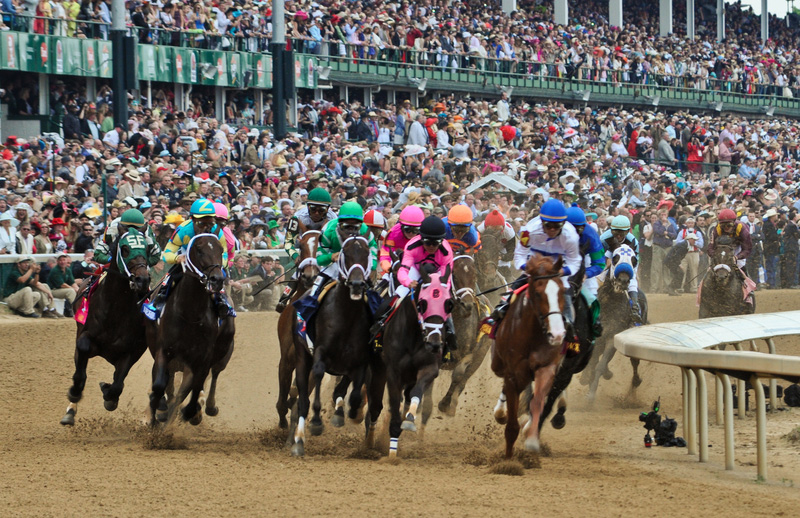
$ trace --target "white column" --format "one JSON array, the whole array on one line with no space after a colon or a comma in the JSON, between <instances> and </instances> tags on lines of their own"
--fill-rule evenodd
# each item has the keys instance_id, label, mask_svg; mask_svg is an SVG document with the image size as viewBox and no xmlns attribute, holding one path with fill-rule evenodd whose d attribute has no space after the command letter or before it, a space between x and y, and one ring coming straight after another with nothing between
<instances>
[{"instance_id":1,"label":"white column","mask_svg":"<svg viewBox=\"0 0 800 518\"><path fill-rule=\"evenodd\" d=\"M221 124L225 122L225 113L226 93L224 88L220 86L215 86L215 117Z\"/></svg>"},{"instance_id":2,"label":"white column","mask_svg":"<svg viewBox=\"0 0 800 518\"><path fill-rule=\"evenodd\" d=\"M174 83L173 88L174 102L178 110L186 110L186 102L184 92L184 85L180 83ZM152 88L150 83L148 80L148 106L152 108Z\"/></svg>"},{"instance_id":3,"label":"white column","mask_svg":"<svg viewBox=\"0 0 800 518\"><path fill-rule=\"evenodd\" d=\"M554 22L558 25L568 25L569 12L568 11L568 0L554 0Z\"/></svg>"},{"instance_id":4,"label":"white column","mask_svg":"<svg viewBox=\"0 0 800 518\"><path fill-rule=\"evenodd\" d=\"M92 77L86 77L86 98L90 100L91 102L95 102L97 97L96 78Z\"/></svg>"},{"instance_id":5,"label":"white column","mask_svg":"<svg viewBox=\"0 0 800 518\"><path fill-rule=\"evenodd\" d=\"M660 36L665 37L673 32L672 0L659 0L659 18Z\"/></svg>"},{"instance_id":6,"label":"white column","mask_svg":"<svg viewBox=\"0 0 800 518\"><path fill-rule=\"evenodd\" d=\"M609 22L611 26L622 27L623 23L623 0L609 0Z\"/></svg>"},{"instance_id":7,"label":"white column","mask_svg":"<svg viewBox=\"0 0 800 518\"><path fill-rule=\"evenodd\" d=\"M50 79L47 74L39 74L39 104L38 102L39 111L38 115L50 115L49 97L50 87L49 89ZM94 102L96 100L91 98L90 102Z\"/></svg>"},{"instance_id":8,"label":"white column","mask_svg":"<svg viewBox=\"0 0 800 518\"><path fill-rule=\"evenodd\" d=\"M725 37L725 25L724 4L724 0L717 0L717 41L722 41Z\"/></svg>"},{"instance_id":9,"label":"white column","mask_svg":"<svg viewBox=\"0 0 800 518\"><path fill-rule=\"evenodd\" d=\"M768 0L761 0L761 37L762 41L766 42L769 38L769 27L768 23L769 19L768 6ZM787 17L788 19L788 12Z\"/></svg>"},{"instance_id":10,"label":"white column","mask_svg":"<svg viewBox=\"0 0 800 518\"><path fill-rule=\"evenodd\" d=\"M504 14L509 14L517 10L517 4L516 0L502 0L502 9Z\"/></svg>"},{"instance_id":11,"label":"white column","mask_svg":"<svg viewBox=\"0 0 800 518\"><path fill-rule=\"evenodd\" d=\"M695 39L695 4L694 0L686 0L687 18L687 36L691 39Z\"/></svg>"}]
</instances>

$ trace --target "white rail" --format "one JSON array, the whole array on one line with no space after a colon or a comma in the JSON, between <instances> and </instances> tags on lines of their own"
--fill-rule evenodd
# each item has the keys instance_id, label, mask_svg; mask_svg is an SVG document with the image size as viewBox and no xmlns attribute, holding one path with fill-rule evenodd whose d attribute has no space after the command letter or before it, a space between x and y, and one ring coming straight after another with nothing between
<instances>
[{"instance_id":1,"label":"white rail","mask_svg":"<svg viewBox=\"0 0 800 518\"><path fill-rule=\"evenodd\" d=\"M260 257L269 256L279 259L288 257L287 252L281 249L262 249L258 250L252 250L242 251L248 254ZM0 257L0 264L5 263L16 263L21 254L2 254ZM31 254L35 262L40 263L45 263L48 259L57 257L57 254ZM73 261L78 261L83 259L83 254L68 254L72 262Z\"/></svg>"},{"instance_id":2,"label":"white rail","mask_svg":"<svg viewBox=\"0 0 800 518\"><path fill-rule=\"evenodd\" d=\"M733 401L730 377L738 378L738 417L743 420L745 405L745 380L750 380L756 398L757 434L757 463L759 479L767 480L766 424L766 400L760 379L770 379L770 409L774 410L778 404L776 379L800 382L800 357L777 355L773 338L800 334L800 311L785 312L717 318L674 323L655 324L631 329L615 336L615 346L622 354L634 358L681 367L682 372L684 433L690 455L699 454L699 462L708 462L708 398L704 370L716 375L716 424L724 424L725 436L725 468L732 471L734 464ZM765 340L769 354L759 353L756 343L760 340ZM736 350L724 351L726 344L733 344ZM743 343L748 344L751 350L744 351Z\"/></svg>"}]
</instances>

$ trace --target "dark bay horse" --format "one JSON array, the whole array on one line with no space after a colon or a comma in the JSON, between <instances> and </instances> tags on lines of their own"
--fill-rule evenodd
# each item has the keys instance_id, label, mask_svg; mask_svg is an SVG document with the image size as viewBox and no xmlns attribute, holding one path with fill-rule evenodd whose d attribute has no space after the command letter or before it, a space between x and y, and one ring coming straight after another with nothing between
<instances>
[{"instance_id":1,"label":"dark bay horse","mask_svg":"<svg viewBox=\"0 0 800 518\"><path fill-rule=\"evenodd\" d=\"M562 350L566 333L563 316L565 302L563 285L561 279L562 260L534 254L526 263L526 272L529 278L527 287L513 300L504 319L498 326L492 351L492 371L503 380L503 390L494 411L496 422L505 424L506 458L512 457L515 442L519 433L518 409L520 393L534 381L534 394L530 404L531 419L526 427L525 449L538 452L540 448L539 437L539 423L546 398L550 391L555 379L556 372L563 358Z\"/></svg>"},{"instance_id":2,"label":"dark bay horse","mask_svg":"<svg viewBox=\"0 0 800 518\"><path fill-rule=\"evenodd\" d=\"M124 385L124 380L130 369L141 357L147 347L145 338L143 317L140 310L140 303L148 293L150 279L148 271L146 244L143 235L134 228L120 236L111 248L113 254L109 265L93 292L84 324L77 323L76 347L74 360L76 368L73 378L73 385L68 391L69 407L61 421L61 425L73 425L78 403L81 399L87 378L86 371L88 360L99 355L115 367L113 383L100 383L106 410L115 411ZM77 298L73 306L77 313L83 298Z\"/></svg>"},{"instance_id":3,"label":"dark bay horse","mask_svg":"<svg viewBox=\"0 0 800 518\"><path fill-rule=\"evenodd\" d=\"M298 240L299 254L297 260L297 268L300 273L296 281L298 285L288 305L280 315L278 322L278 332L281 354L278 369L279 391L278 399L276 406L279 418L279 425L282 429L288 427L286 416L289 410L293 406L296 395L290 397L292 391L293 376L295 369L296 355L294 345L294 330L297 323L296 311L292 303L306 293L313 285L314 280L320 271L316 261L316 257L321 235L321 231L311 230L302 232Z\"/></svg>"},{"instance_id":4,"label":"dark bay horse","mask_svg":"<svg viewBox=\"0 0 800 518\"><path fill-rule=\"evenodd\" d=\"M627 245L623 245L614 251L606 280L598 289L598 299L602 313L604 330L602 336L596 342L595 352L585 375L589 385L589 390L587 397L590 402L594 400L601 376L609 380L613 375L607 367L617 351L613 341L615 335L634 326L630 305L629 285L635 272L636 260L632 250ZM642 381L638 373L639 359L630 358L633 370L632 385L635 389ZM646 299L643 293L639 291L639 305L641 313L641 320L646 323L648 316L648 308Z\"/></svg>"},{"instance_id":5,"label":"dark bay horse","mask_svg":"<svg viewBox=\"0 0 800 518\"><path fill-rule=\"evenodd\" d=\"M357 419L362 402L362 388L370 372L370 384L368 388L369 408L369 417L366 442L368 447L373 446L375 429L382 407L383 390L385 377L383 365L378 355L372 353L372 346L369 341L372 316L365 298L369 273L372 268L372 258L368 241L359 235L345 240L338 258L339 277L338 282L324 297L315 316L307 324L308 331L306 340L295 331L294 336L296 378L298 393L298 420L291 453L296 456L304 456L305 422L309 412L310 377L313 373L315 396L313 406L314 413L309 426L312 435L320 435L325 427L320 417L321 403L320 387L325 373L346 376L353 386L350 394L348 416L352 421Z\"/></svg>"},{"instance_id":6,"label":"dark bay horse","mask_svg":"<svg viewBox=\"0 0 800 518\"><path fill-rule=\"evenodd\" d=\"M478 333L481 320L488 315L487 302L484 298L476 296L475 289L477 277L477 270L473 256L455 250L452 279L454 300L452 316L457 338L458 349L451 352L454 360L442 365L442 369L452 371L450 386L438 405L439 411L450 416L455 415L459 397L468 381L481 365L491 345L491 339L484 335L479 342ZM432 412L432 383L423 401L423 424L426 424Z\"/></svg>"},{"instance_id":7,"label":"dark bay horse","mask_svg":"<svg viewBox=\"0 0 800 518\"><path fill-rule=\"evenodd\" d=\"M383 359L386 366L386 383L388 391L390 416L390 457L396 456L399 438L402 430L416 432L416 418L419 406L428 387L438 375L441 363L445 314L452 303L449 296L449 287L442 284L438 273L432 273L426 264L422 266L418 298L413 291L397 302L393 313L386 323L383 333ZM405 401L404 417L401 413L400 407L403 397ZM415 301L419 300L419 312Z\"/></svg>"},{"instance_id":8,"label":"dark bay horse","mask_svg":"<svg viewBox=\"0 0 800 518\"><path fill-rule=\"evenodd\" d=\"M169 415L171 419L180 404L191 391L190 402L181 410L182 418L195 426L202 421L200 398L205 381L213 367L211 387L206 405L212 409L209 415L216 414L215 397L216 377L226 364L232 351L234 332L232 318L228 317L220 323L214 298L223 288L224 277L222 269L222 247L217 236L213 234L198 234L190 241L184 255L184 275L173 287L158 321L147 321L147 342L155 361L152 373L152 388L150 396L150 423L155 426L157 409L176 372L183 370L182 383L175 398L170 401Z\"/></svg>"},{"instance_id":9,"label":"dark bay horse","mask_svg":"<svg viewBox=\"0 0 800 518\"><path fill-rule=\"evenodd\" d=\"M699 318L704 318L750 314L755 312L754 297L752 305L743 300L743 282L738 271L737 261L734 248L729 237L723 236L717 240L714 256L709 258L709 271L703 280L700 295Z\"/></svg>"}]
</instances>

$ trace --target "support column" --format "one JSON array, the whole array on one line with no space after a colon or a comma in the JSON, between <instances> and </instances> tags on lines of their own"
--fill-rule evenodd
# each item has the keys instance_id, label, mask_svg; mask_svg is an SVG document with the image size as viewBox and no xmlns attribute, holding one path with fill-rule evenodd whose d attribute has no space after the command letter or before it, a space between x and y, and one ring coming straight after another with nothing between
<instances>
[{"instance_id":1,"label":"support column","mask_svg":"<svg viewBox=\"0 0 800 518\"><path fill-rule=\"evenodd\" d=\"M502 9L504 14L509 14L517 10L517 4L516 0L502 0Z\"/></svg>"},{"instance_id":2,"label":"support column","mask_svg":"<svg viewBox=\"0 0 800 518\"><path fill-rule=\"evenodd\" d=\"M616 27L623 27L623 0L609 0L609 22L611 26Z\"/></svg>"},{"instance_id":3,"label":"support column","mask_svg":"<svg viewBox=\"0 0 800 518\"><path fill-rule=\"evenodd\" d=\"M38 106L39 110L38 115L50 115L49 96L50 89L49 86L49 76L46 74L39 74L39 99Z\"/></svg>"},{"instance_id":4,"label":"support column","mask_svg":"<svg viewBox=\"0 0 800 518\"><path fill-rule=\"evenodd\" d=\"M97 97L96 77L86 77L86 98L88 99L95 100Z\"/></svg>"},{"instance_id":5,"label":"support column","mask_svg":"<svg viewBox=\"0 0 800 518\"><path fill-rule=\"evenodd\" d=\"M725 23L724 4L724 0L717 0L717 6L716 10L717 18L717 42L722 41L725 37Z\"/></svg>"},{"instance_id":6,"label":"support column","mask_svg":"<svg viewBox=\"0 0 800 518\"><path fill-rule=\"evenodd\" d=\"M766 42L769 38L769 25L768 0L761 0L761 37L762 41ZM788 12L787 17L788 19Z\"/></svg>"},{"instance_id":7,"label":"support column","mask_svg":"<svg viewBox=\"0 0 800 518\"><path fill-rule=\"evenodd\" d=\"M659 33L661 37L665 37L673 32L672 0L659 0Z\"/></svg>"},{"instance_id":8,"label":"support column","mask_svg":"<svg viewBox=\"0 0 800 518\"><path fill-rule=\"evenodd\" d=\"M695 0L686 0L687 18L687 35L689 39L695 39Z\"/></svg>"},{"instance_id":9,"label":"support column","mask_svg":"<svg viewBox=\"0 0 800 518\"><path fill-rule=\"evenodd\" d=\"M180 83L175 83L173 87L174 103L178 111L185 111L187 107L184 90L184 85ZM152 82L148 81L147 89L148 93L147 95L149 103L152 95L152 90L151 83Z\"/></svg>"},{"instance_id":10,"label":"support column","mask_svg":"<svg viewBox=\"0 0 800 518\"><path fill-rule=\"evenodd\" d=\"M554 22L558 25L568 25L569 14L568 10L569 8L568 4L568 0L554 0Z\"/></svg>"},{"instance_id":11,"label":"support column","mask_svg":"<svg viewBox=\"0 0 800 518\"><path fill-rule=\"evenodd\" d=\"M126 86L126 59L134 60L134 56L126 56L124 48L124 41L126 28L125 23L125 0L112 0L112 24L110 36L112 43L112 79L111 83L113 104L112 110L114 122L127 128L128 112L128 103Z\"/></svg>"},{"instance_id":12,"label":"support column","mask_svg":"<svg viewBox=\"0 0 800 518\"><path fill-rule=\"evenodd\" d=\"M220 86L215 86L215 117L221 124L225 122L225 104L226 100L225 92L224 88Z\"/></svg>"}]
</instances>

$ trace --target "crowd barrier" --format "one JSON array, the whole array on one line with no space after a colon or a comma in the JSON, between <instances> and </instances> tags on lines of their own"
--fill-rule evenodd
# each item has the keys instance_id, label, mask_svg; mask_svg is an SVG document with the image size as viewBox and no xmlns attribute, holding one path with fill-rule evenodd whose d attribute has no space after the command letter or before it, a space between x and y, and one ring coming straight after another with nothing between
<instances>
[{"instance_id":1,"label":"crowd barrier","mask_svg":"<svg viewBox=\"0 0 800 518\"><path fill-rule=\"evenodd\" d=\"M769 379L770 412L778 407L776 379L782 379L795 383L800 382L800 357L777 355L774 338L786 336L800 336L800 311L785 312L706 319L684 322L656 324L630 329L615 336L615 348L628 357L681 367L683 390L683 428L690 456L699 453L699 462L708 462L708 398L705 371L714 374L716 379L716 425L724 424L725 468L732 471L734 467L734 409L731 377L737 378L738 418L744 420L746 403L745 380L750 381L756 398L757 436L757 472L759 481L767 479L766 396L761 383L762 379ZM769 354L759 352L756 342L764 340ZM726 344L732 344L735 350L725 351ZM749 351L742 344L749 344Z\"/></svg>"}]
</instances>

